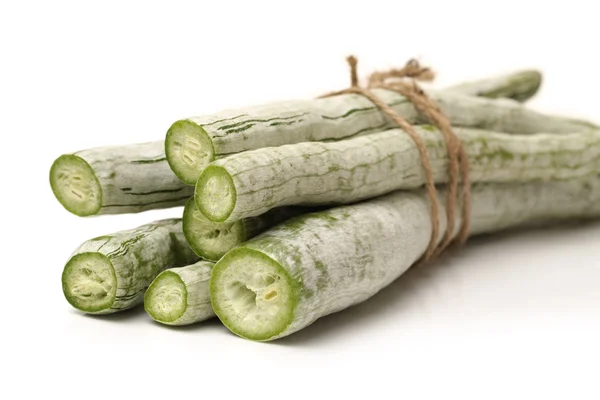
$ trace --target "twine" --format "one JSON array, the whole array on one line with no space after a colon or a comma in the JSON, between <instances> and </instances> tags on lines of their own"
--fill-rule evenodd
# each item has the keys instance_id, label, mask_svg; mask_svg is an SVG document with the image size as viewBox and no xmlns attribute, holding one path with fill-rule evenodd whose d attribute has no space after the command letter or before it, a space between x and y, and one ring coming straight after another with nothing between
<instances>
[{"instance_id":1,"label":"twine","mask_svg":"<svg viewBox=\"0 0 600 400\"><path fill-rule=\"evenodd\" d=\"M346 58L350 68L351 87L343 90L329 93L319 97L326 97L344 94L359 94L367 98L404 131L414 142L419 152L421 163L425 173L425 185L430 204L430 214L432 222L432 234L430 242L423 257L424 261L441 254L453 241L453 235L455 227L456 197L458 192L459 180L463 183L461 192L462 202L462 222L456 239L459 244L465 243L469 235L470 225L470 184L468 159L462 144L454 132L449 119L443 112L435 101L428 97L424 91L417 85L417 81L433 81L434 73L428 68L421 67L417 60L409 60L404 68L372 73L369 77L367 87L361 87L358 82L357 67L358 59L353 56ZM371 90L376 88L394 91L402 95L410 101L417 111L426 116L433 125L437 127L444 137L449 159L446 204L447 227L446 233L438 246L439 230L439 208L436 189L430 160L425 143L412 126Z\"/></svg>"}]
</instances>

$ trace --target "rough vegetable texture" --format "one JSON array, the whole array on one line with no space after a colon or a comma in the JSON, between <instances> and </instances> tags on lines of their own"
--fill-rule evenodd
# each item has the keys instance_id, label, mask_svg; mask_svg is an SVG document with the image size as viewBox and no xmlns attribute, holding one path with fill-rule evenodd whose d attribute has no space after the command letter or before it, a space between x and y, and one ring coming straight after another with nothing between
<instances>
[{"instance_id":1,"label":"rough vegetable texture","mask_svg":"<svg viewBox=\"0 0 600 400\"><path fill-rule=\"evenodd\" d=\"M207 260L218 261L227 251L279 223L294 216L298 215L308 210L297 207L286 207L274 209L257 216L243 219L230 223L220 223L212 222L205 217L196 206L194 199L190 198L184 209L183 218L183 231L190 246L197 255Z\"/></svg>"},{"instance_id":2,"label":"rough vegetable texture","mask_svg":"<svg viewBox=\"0 0 600 400\"><path fill-rule=\"evenodd\" d=\"M407 270L426 251L432 232L428 200L422 191L412 192L396 192L370 201L297 217L277 226L229 252L215 266L211 280L211 295L214 310L223 323L236 334L254 340L271 340L288 335L307 326L322 316L341 310L368 299ZM479 184L472 188L472 234L495 231L526 224L600 216L600 175L589 178L562 182L517 184ZM440 198L440 220L441 234L446 230L443 202Z\"/></svg>"},{"instance_id":3,"label":"rough vegetable texture","mask_svg":"<svg viewBox=\"0 0 600 400\"><path fill-rule=\"evenodd\" d=\"M195 199L199 208L208 219L227 222L262 214L271 208L294 204L311 205L349 203L381 195L399 189L412 189L425 184L425 175L417 148L413 140L400 130L395 129L343 141L331 142L309 142L244 152L213 162L201 175L198 181ZM532 135L515 135L468 129L454 129L468 154L470 166L470 178L472 182L520 182L570 179L589 175L600 169L600 130L561 135L544 134ZM415 128L426 144L436 184L446 182L448 174L448 156L442 134L429 125Z\"/></svg>"},{"instance_id":4,"label":"rough vegetable texture","mask_svg":"<svg viewBox=\"0 0 600 400\"><path fill-rule=\"evenodd\" d=\"M87 241L77 248L65 266L62 277L63 292L66 298L73 307L88 313L106 314L130 308L142 302L145 290L160 272L168 268L191 264L198 259L186 242L182 230L181 219L168 219L154 222L137 228L95 238Z\"/></svg>"},{"instance_id":5,"label":"rough vegetable texture","mask_svg":"<svg viewBox=\"0 0 600 400\"><path fill-rule=\"evenodd\" d=\"M366 98L357 94L348 94L319 99L283 102L227 111L203 117L195 117L175 122L167 133L165 147L168 160L173 170L184 182L193 185L204 168L216 158L258 148L303 142L346 139L395 127L393 122L385 116ZM557 117L550 117L525 109L517 102L505 99L495 100L457 95L453 93L431 94L456 126L474 127L513 133L532 133L540 131L565 133L579 131L592 125L586 122ZM385 90L373 90L377 95L410 123L427 123L423 116L419 115L410 102L396 92Z\"/></svg>"},{"instance_id":6,"label":"rough vegetable texture","mask_svg":"<svg viewBox=\"0 0 600 400\"><path fill-rule=\"evenodd\" d=\"M152 209L173 207L183 205L188 198L193 195L193 190L179 180L170 169L164 153L164 141L121 146L103 147L86 150L59 157L52 166L50 173L50 182L55 196L68 211L80 216L105 214L133 213Z\"/></svg>"},{"instance_id":7,"label":"rough vegetable texture","mask_svg":"<svg viewBox=\"0 0 600 400\"><path fill-rule=\"evenodd\" d=\"M192 265L170 269L161 273L152 283L146 292L144 299L145 310L152 318L158 322L169 325L187 325L205 320L215 316L211 305L209 289L209 280L214 263L206 261L200 261Z\"/></svg>"},{"instance_id":8,"label":"rough vegetable texture","mask_svg":"<svg viewBox=\"0 0 600 400\"><path fill-rule=\"evenodd\" d=\"M446 91L459 94L490 98L508 98L523 102L534 96L538 91L542 82L542 76L540 72L535 70L525 70L509 74L472 82L468 82L447 88Z\"/></svg>"}]
</instances>

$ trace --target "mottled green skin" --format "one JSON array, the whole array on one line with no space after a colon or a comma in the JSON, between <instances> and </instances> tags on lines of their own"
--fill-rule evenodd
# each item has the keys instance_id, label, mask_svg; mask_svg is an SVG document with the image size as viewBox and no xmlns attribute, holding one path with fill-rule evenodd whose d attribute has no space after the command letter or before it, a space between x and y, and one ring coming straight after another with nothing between
<instances>
[{"instance_id":1,"label":"mottled green skin","mask_svg":"<svg viewBox=\"0 0 600 400\"><path fill-rule=\"evenodd\" d=\"M92 312L100 314L107 314L131 308L141 303L146 289L159 273L168 268L188 265L197 261L199 257L191 250L186 241L182 231L181 219L168 219L154 222L136 228L98 237L85 242L74 251L72 257L82 253L99 253L105 255L112 264L116 276L117 284L116 296L111 306L105 309ZM69 288L65 286L66 277L63 273L63 290L68 300L73 304L68 295ZM80 311L89 312L85 308Z\"/></svg>"},{"instance_id":2,"label":"mottled green skin","mask_svg":"<svg viewBox=\"0 0 600 400\"><path fill-rule=\"evenodd\" d=\"M146 293L144 302L146 311L156 321L164 324L176 326L192 324L211 318L215 316L211 303L209 289L209 284L211 273L214 263L207 261L201 261L184 267L174 268L162 272L153 282ZM160 277L165 274L174 274L178 276L184 288L180 298L183 303L183 311L176 319L168 320L157 318L156 314L152 312L153 308L153 302L157 301L153 293L161 289L166 289L160 285Z\"/></svg>"},{"instance_id":3,"label":"mottled green skin","mask_svg":"<svg viewBox=\"0 0 600 400\"><path fill-rule=\"evenodd\" d=\"M211 298L214 311L224 325L237 335L252 340L263 341L268 340L283 331L295 319L294 310L302 293L302 286L289 276L285 269L276 261L263 253L247 247L238 247L227 253L217 264L220 268L215 267L211 276L210 287Z\"/></svg>"},{"instance_id":4,"label":"mottled green skin","mask_svg":"<svg viewBox=\"0 0 600 400\"><path fill-rule=\"evenodd\" d=\"M538 92L542 82L542 75L539 71L533 70L524 70L504 75L477 81L468 82L450 87L445 89L445 91L466 95L491 98L508 98L523 102L527 101Z\"/></svg>"},{"instance_id":5,"label":"mottled green skin","mask_svg":"<svg viewBox=\"0 0 600 400\"><path fill-rule=\"evenodd\" d=\"M199 182L205 181L215 167L221 167L229 173L236 194L234 208L230 210L227 222L262 214L272 208L290 205L343 204L378 196L399 189L410 189L422 186L426 180L416 143L405 133L397 129L337 142L309 142L244 152L213 162L201 175ZM469 159L470 181L475 182L519 182L561 180L582 177L600 170L600 130L560 135L547 134L513 135L458 127L455 131L463 144ZM415 128L426 144L436 184L448 180L448 157L443 135L430 125ZM205 196L210 189L206 186L197 186L195 199L200 205L216 196Z\"/></svg>"},{"instance_id":6,"label":"mottled green skin","mask_svg":"<svg viewBox=\"0 0 600 400\"><path fill-rule=\"evenodd\" d=\"M135 213L155 209L183 206L194 190L180 181L170 169L164 151L164 141L126 145L101 147L79 151L70 155L63 156L57 160L51 169L50 180L52 188L57 198L68 211L80 216L107 214ZM81 213L79 208L69 207L62 199L61 184L82 184L78 182L64 180L60 183L55 174L57 163L67 157L78 157L90 167L90 175L78 178L98 181L99 191L95 200L100 203L90 212Z\"/></svg>"},{"instance_id":7,"label":"mottled green skin","mask_svg":"<svg viewBox=\"0 0 600 400\"><path fill-rule=\"evenodd\" d=\"M218 279L226 268L237 259L245 257L245 250L259 252L282 267L289 277L297 299L293 311L293 319L280 332L264 337L251 337L256 340L271 340L288 335L309 325L320 317L341 310L368 299L402 274L425 253L431 236L432 230L427 197L423 191L407 192L400 191L365 202L293 218L260 235L228 253L214 268L211 288L214 310L222 310L214 301L229 283ZM497 231L506 228L534 224L600 217L600 175L582 179L550 183L506 184L476 184L472 191L472 234ZM236 323L242 316L227 314L222 315L217 311L218 315L233 332L243 336L243 323ZM441 234L445 234L446 224L444 201L440 199L441 214L440 219Z\"/></svg>"},{"instance_id":8,"label":"mottled green skin","mask_svg":"<svg viewBox=\"0 0 600 400\"><path fill-rule=\"evenodd\" d=\"M200 146L197 142L194 149L186 149L188 155L196 155L203 160L195 165L195 179L209 163L219 157L259 148L311 141L340 140L397 127L395 123L385 115L365 97L357 94L346 94L324 98L282 102L220 112L212 115L191 118L176 122L168 132L168 136L176 135L180 125L192 130L191 125L196 125L195 136L209 142L210 146ZM478 128L510 133L534 133L538 132L559 133L575 132L595 126L587 122L541 114L525 108L518 102L506 99L489 99L443 92L430 94L455 126ZM428 123L427 119L418 113L408 100L396 92L380 89L372 91L411 124ZM172 167L178 164L176 158L179 153L166 144L166 154ZM188 177L187 184L193 184L198 180Z\"/></svg>"}]
</instances>

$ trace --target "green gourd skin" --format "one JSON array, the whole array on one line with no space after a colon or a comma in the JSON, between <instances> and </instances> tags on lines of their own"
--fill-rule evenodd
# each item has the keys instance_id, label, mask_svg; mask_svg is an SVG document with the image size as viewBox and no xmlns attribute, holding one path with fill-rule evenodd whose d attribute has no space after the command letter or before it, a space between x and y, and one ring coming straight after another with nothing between
<instances>
[{"instance_id":1,"label":"green gourd skin","mask_svg":"<svg viewBox=\"0 0 600 400\"><path fill-rule=\"evenodd\" d=\"M164 141L94 148L60 156L52 165L50 173L50 184L57 200L70 212L79 216L88 216L106 214L136 213L148 210L182 206L193 193L193 189L181 182L170 169L164 153Z\"/></svg>"},{"instance_id":2,"label":"green gourd skin","mask_svg":"<svg viewBox=\"0 0 600 400\"><path fill-rule=\"evenodd\" d=\"M199 257L191 250L183 235L181 219L167 219L153 222L136 228L98 237L85 242L76 249L64 268L62 276L62 286L65 297L72 306L83 312L94 314L108 314L128 309L142 303L146 289L159 273L168 268L183 266L198 261Z\"/></svg>"},{"instance_id":3,"label":"green gourd skin","mask_svg":"<svg viewBox=\"0 0 600 400\"><path fill-rule=\"evenodd\" d=\"M539 90L542 83L542 75L539 71L533 70L524 70L509 74L460 84L446 88L445 91L466 95L490 98L507 98L522 102L524 102L536 95Z\"/></svg>"}]
</instances>

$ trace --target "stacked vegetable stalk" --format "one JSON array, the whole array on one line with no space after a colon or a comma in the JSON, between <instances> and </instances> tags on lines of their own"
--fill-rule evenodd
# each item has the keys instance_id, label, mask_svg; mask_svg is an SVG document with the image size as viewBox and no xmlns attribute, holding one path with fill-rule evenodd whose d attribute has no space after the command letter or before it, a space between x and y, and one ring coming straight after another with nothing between
<instances>
[{"instance_id":1,"label":"stacked vegetable stalk","mask_svg":"<svg viewBox=\"0 0 600 400\"><path fill-rule=\"evenodd\" d=\"M439 229L443 234L447 228L444 188L449 161L442 134L425 120L401 94L378 88L375 93L411 124L427 146L435 182L441 185L437 199L429 199L423 189L425 176L416 144L363 95L347 94L320 99L276 103L176 121L168 131L165 142L93 149L60 156L51 168L50 179L55 196L68 211L80 216L141 211L185 204L182 219L157 221L138 228L94 238L79 246L66 265L63 274L63 290L69 303L83 312L102 314L128 309L144 301L146 311L157 321L171 325L192 324L216 315L232 332L249 339L264 341L286 336L305 327L321 317L366 300L400 276L425 253L433 232L429 203L436 200L440 210ZM471 234L496 231L510 227L600 217L600 128L589 122L537 113L520 104L536 94L542 78L536 71L525 71L502 77L475 81L430 94L450 119L469 157L471 182ZM460 216L455 216L454 233L460 225Z\"/></svg>"}]
</instances>

